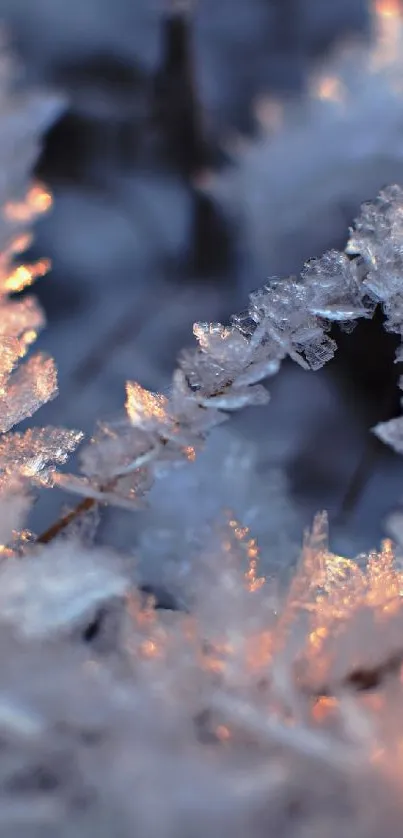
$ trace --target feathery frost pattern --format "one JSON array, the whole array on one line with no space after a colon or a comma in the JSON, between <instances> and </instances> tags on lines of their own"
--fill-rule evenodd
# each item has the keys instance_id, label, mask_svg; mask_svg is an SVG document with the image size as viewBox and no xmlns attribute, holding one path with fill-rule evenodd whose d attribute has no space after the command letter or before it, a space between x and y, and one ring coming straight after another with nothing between
<instances>
[{"instance_id":1,"label":"feathery frost pattern","mask_svg":"<svg viewBox=\"0 0 403 838\"><path fill-rule=\"evenodd\" d=\"M57 98L40 94L23 95L14 90L15 69L11 60L4 53L0 59L0 106L2 115L0 153L0 431L4 435L19 422L31 416L44 404L57 395L57 374L53 359L39 352L28 354L45 322L43 313L35 299L27 295L22 301L9 296L28 287L49 268L48 260L40 260L34 264L14 264L31 242L31 226L37 217L48 210L51 204L51 196L42 186L29 183L30 171L36 157L41 133L59 112L62 103ZM81 434L55 429L44 429L40 431L29 430L24 434L7 435L0 438L0 485L28 476L37 482L47 478L52 464L63 463L81 438Z\"/></svg>"},{"instance_id":2,"label":"feathery frost pattern","mask_svg":"<svg viewBox=\"0 0 403 838\"><path fill-rule=\"evenodd\" d=\"M306 263L299 277L273 278L261 289L251 294L248 310L232 317L231 325L196 323L193 330L199 346L182 353L167 396L151 393L135 382L127 382L126 418L111 424L101 423L90 445L81 454L83 477L55 474L55 484L95 500L129 508L141 506L143 496L158 475L169 465L193 458L211 429L228 418L228 413L245 407L266 404L270 394L261 382L277 373L284 358L289 357L304 369L318 370L335 355L336 344L329 333L334 323L349 331L359 318L371 318L378 303L383 307L386 328L403 336L403 296L401 292L403 229L403 189L398 186L390 186L381 192L375 202L363 205L361 214L355 221L345 252L331 251ZM402 419L379 425L375 430L382 439L398 448L402 446Z\"/></svg>"}]
</instances>

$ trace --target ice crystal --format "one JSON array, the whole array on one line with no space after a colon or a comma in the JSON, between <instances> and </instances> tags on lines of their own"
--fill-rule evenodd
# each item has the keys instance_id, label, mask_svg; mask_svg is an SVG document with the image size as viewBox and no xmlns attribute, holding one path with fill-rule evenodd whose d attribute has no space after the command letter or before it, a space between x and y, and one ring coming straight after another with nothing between
<instances>
[{"instance_id":1,"label":"ice crystal","mask_svg":"<svg viewBox=\"0 0 403 838\"><path fill-rule=\"evenodd\" d=\"M52 804L51 834L131 834L142 824L147 833L163 838L168 834L220 835L229 830L240 838L278 835L277 823L297 833L338 835L348 822L350 834L378 835L381 822L400 823L400 806L396 792L398 756L392 730L400 736L402 579L388 542L379 553L357 562L332 554L328 549L326 517L319 516L306 540L297 574L285 597L274 596L269 583L260 575L260 547L248 528L229 513L222 516L194 562L194 576L189 577L192 613L164 615L137 594L115 557L65 542L0 565L0 730L6 745L0 773L0 787L5 800L14 795L20 804L13 823L17 835L26 816L24 801L29 801L31 820L40 832L50 822L36 802ZM104 657L92 643L83 643L83 631L100 612L119 602L121 627L114 637L116 655ZM0 822L9 824L8 805L1 807ZM41 788L44 774L58 779ZM71 832L65 830L67 810L72 818ZM81 794L89 787L92 792L83 806ZM79 807L71 797L72 787L78 792ZM100 818L107 828L100 832Z\"/></svg>"},{"instance_id":2,"label":"ice crystal","mask_svg":"<svg viewBox=\"0 0 403 838\"><path fill-rule=\"evenodd\" d=\"M15 481L25 478L44 483L48 481L52 464L63 463L82 437L75 432L53 429L33 430L11 436L7 434L14 425L31 416L57 393L57 378L55 365L52 358L38 352L25 359L45 322L44 314L33 297L17 300L9 296L26 288L38 277L43 275L49 268L48 260L40 260L34 264L17 264L20 255L31 244L30 228L37 217L48 210L51 204L51 196L41 185L29 183L30 171L36 157L41 133L59 112L62 102L54 96L33 93L25 95L15 90L16 67L3 49L0 59L0 105L2 115L0 157L1 174L0 185L0 431L3 435L0 440L0 482L3 492L9 487L12 493Z\"/></svg>"},{"instance_id":3,"label":"ice crystal","mask_svg":"<svg viewBox=\"0 0 403 838\"><path fill-rule=\"evenodd\" d=\"M387 320L387 328L402 335L403 319L403 301L401 283L403 264L402 252L403 234L403 189L396 184L383 190L375 201L363 205L360 216L356 220L349 239L346 250L350 254L359 254L366 268L366 275L363 282L370 296L377 302L382 304Z\"/></svg>"},{"instance_id":4,"label":"ice crystal","mask_svg":"<svg viewBox=\"0 0 403 838\"><path fill-rule=\"evenodd\" d=\"M19 476L29 478L34 482L44 484L49 482L55 464L61 464L65 462L70 454L76 447L82 437L82 433L49 427L29 429L23 433L12 433L0 438L0 481Z\"/></svg>"},{"instance_id":5,"label":"ice crystal","mask_svg":"<svg viewBox=\"0 0 403 838\"><path fill-rule=\"evenodd\" d=\"M196 323L193 331L199 346L182 352L167 395L151 393L135 382L127 382L126 418L112 423L102 423L89 446L82 453L81 464L84 477L56 476L58 484L101 502L137 506L142 496L167 466L193 459L209 431L227 418L229 413L246 407L266 404L270 393L261 382L277 373L283 360L288 356L304 369L318 370L333 357L337 346L330 332L335 323L350 332L358 318L370 318L379 302L386 316L386 327L403 335L403 296L399 290L403 265L401 261L403 223L403 190L395 185L382 191L374 203L364 205L355 223L345 252L333 250L305 264L300 275L281 279L274 276L263 288L251 293L248 310L232 317L229 327L219 323ZM376 431L386 439L387 425Z\"/></svg>"}]
</instances>

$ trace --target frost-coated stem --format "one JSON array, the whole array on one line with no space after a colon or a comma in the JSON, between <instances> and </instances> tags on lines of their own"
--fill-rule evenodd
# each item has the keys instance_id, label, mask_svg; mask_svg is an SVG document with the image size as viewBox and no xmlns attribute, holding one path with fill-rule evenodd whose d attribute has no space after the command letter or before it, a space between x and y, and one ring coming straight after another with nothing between
<instances>
[{"instance_id":1,"label":"frost-coated stem","mask_svg":"<svg viewBox=\"0 0 403 838\"><path fill-rule=\"evenodd\" d=\"M267 403L270 394L261 382L277 373L285 357L290 357L304 369L317 370L333 357L337 347L329 332L335 323L350 329L359 318L371 318L378 302L382 306L387 330L403 335L403 299L401 295L401 278L403 274L403 230L399 222L403 212L403 189L397 185L382 191L374 203L364 205L349 238L345 252L331 251L306 263L299 277L273 278L261 289L251 294L247 311L231 317L231 325L196 323L193 330L199 347L182 352L167 396L149 392L133 381L127 384L127 419L112 424L102 423L98 434L82 454L82 477L54 474L54 483L65 489L99 501L135 509L160 472L171 463L194 458L211 429L227 419L229 413L243 408ZM403 450L402 418L376 426L375 430L380 438ZM396 360L400 360L402 350L398 349Z\"/></svg>"},{"instance_id":2,"label":"frost-coated stem","mask_svg":"<svg viewBox=\"0 0 403 838\"><path fill-rule=\"evenodd\" d=\"M47 544L51 542L65 531L70 525L72 523L84 514L94 508L97 503L95 499L91 498L85 498L77 504L75 508L70 511L60 518L44 531L36 538L36 543L41 544Z\"/></svg>"}]
</instances>

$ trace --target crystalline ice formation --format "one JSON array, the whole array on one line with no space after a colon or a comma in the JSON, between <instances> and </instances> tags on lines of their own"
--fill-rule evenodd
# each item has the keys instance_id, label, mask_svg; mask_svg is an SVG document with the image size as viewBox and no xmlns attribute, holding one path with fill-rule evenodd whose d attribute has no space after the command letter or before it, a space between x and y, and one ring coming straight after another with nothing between
<instances>
[{"instance_id":1,"label":"crystalline ice formation","mask_svg":"<svg viewBox=\"0 0 403 838\"><path fill-rule=\"evenodd\" d=\"M194 331L198 348L182 352L168 394L164 396L149 392L135 382L127 382L126 418L117 423L102 423L90 446L83 450L81 461L83 478L62 475L55 478L59 485L102 502L136 506L157 475L168 466L194 457L209 431L227 418L228 413L245 407L265 404L269 398L268 390L259 382L277 373L283 359L288 356L305 369L317 370L333 357L337 345L329 333L335 323L350 331L357 319L371 317L377 304L382 303L388 329L403 333L403 294L400 289L403 266L403 190L395 185L383 190L374 203L364 205L353 229L345 252L331 251L306 263L299 277L273 278L261 289L251 294L247 311L232 317L230 326L214 323L195 323Z\"/></svg>"},{"instance_id":2,"label":"crystalline ice formation","mask_svg":"<svg viewBox=\"0 0 403 838\"><path fill-rule=\"evenodd\" d=\"M47 482L52 463L62 463L82 438L75 432L53 429L34 430L12 436L5 436L13 426L34 413L57 394L57 375L53 359L38 352L24 360L44 323L44 314L32 296L18 301L8 295L26 288L50 266L45 259L31 265L24 265L14 262L31 242L30 228L36 218L50 207L52 198L42 186L29 184L30 172L37 155L41 132L48 126L61 109L61 101L58 97L38 93L22 94L15 87L16 69L4 49L0 56L0 101L1 123L0 154L0 420L0 485L4 490L9 483L19 478L30 478L37 482Z\"/></svg>"},{"instance_id":3,"label":"crystalline ice formation","mask_svg":"<svg viewBox=\"0 0 403 838\"><path fill-rule=\"evenodd\" d=\"M82 438L82 433L50 427L28 429L23 433L13 433L6 436L0 437L0 474L9 478L19 474L41 484L46 483L50 478L54 464L63 464Z\"/></svg>"},{"instance_id":4,"label":"crystalline ice formation","mask_svg":"<svg viewBox=\"0 0 403 838\"><path fill-rule=\"evenodd\" d=\"M382 191L376 200L363 205L360 215L356 220L347 245L346 252L352 254L359 254L363 261L366 269L364 284L370 296L377 302L381 302L387 318L387 328L402 334L403 314L403 300L402 287L403 265L403 189L397 185L392 185Z\"/></svg>"}]
</instances>

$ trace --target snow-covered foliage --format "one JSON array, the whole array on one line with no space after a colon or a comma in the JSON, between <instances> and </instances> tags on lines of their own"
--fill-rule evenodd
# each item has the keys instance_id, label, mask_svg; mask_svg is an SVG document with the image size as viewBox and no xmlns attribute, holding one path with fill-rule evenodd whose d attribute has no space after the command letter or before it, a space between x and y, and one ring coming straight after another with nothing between
<instances>
[{"instance_id":1,"label":"snow-covered foliage","mask_svg":"<svg viewBox=\"0 0 403 838\"><path fill-rule=\"evenodd\" d=\"M401 574L394 568L391 547L386 542L381 553L370 556L366 567L327 552L325 520L318 519L304 546L301 563L287 597L280 599L258 572L259 547L246 529L229 516L223 516L198 555L188 587L190 613L155 611L151 601L142 600L118 569L113 583L113 559L92 552L92 571L87 556L77 544L48 546L42 553L6 564L1 572L0 719L4 751L0 776L0 822L3 835L99 836L104 835L199 836L233 834L241 838L283 834L378 835L381 827L399 836L401 819L399 762L401 701ZM96 619L91 611L101 586L104 601Z\"/></svg>"},{"instance_id":2,"label":"snow-covered foliage","mask_svg":"<svg viewBox=\"0 0 403 838\"><path fill-rule=\"evenodd\" d=\"M15 293L29 287L37 276L41 276L49 267L45 259L31 265L15 264L15 260L31 243L30 227L34 219L48 208L51 202L50 195L39 185L31 185L29 181L31 169L37 156L41 133L60 110L61 102L54 96L38 94L25 95L15 92L16 70L7 55L2 55L0 66L0 107L2 115L0 157L0 204L2 208L0 226L0 430L4 435L16 424L29 417L57 393L57 375L53 359L39 352L29 353L30 349L44 323L44 315L34 297L14 298ZM9 484L28 477L38 481L46 480L51 465L63 462L79 441L80 434L49 428L45 429L30 429L24 433L9 434L0 440L0 470L2 491Z\"/></svg>"},{"instance_id":3,"label":"snow-covered foliage","mask_svg":"<svg viewBox=\"0 0 403 838\"><path fill-rule=\"evenodd\" d=\"M403 573L391 542L385 541L379 552L350 561L328 551L326 515L320 513L305 538L298 567L289 584L278 585L265 569L271 565L255 534L252 520L242 521L242 492L232 494L240 509L212 509L183 532L184 572L175 577L182 610L163 608L137 586L133 560L82 543L86 517L102 502L137 508L162 475L183 462L189 471L208 437L235 410L267 402L268 392L262 382L276 373L287 356L305 369L316 370L333 357L336 345L330 333L334 323L351 328L359 317L370 317L378 303L383 307L386 328L403 336L402 279L403 188L391 185L361 211L344 252L332 251L306 264L300 276L273 280L251 296L247 311L234 317L230 326L198 322L194 328L198 346L181 354L168 394L154 394L131 380L127 385L126 416L113 423L103 422L82 455L83 477L64 476L54 470L81 439L78 432L44 428L12 433L10 428L56 394L54 363L35 354L18 368L42 321L31 299L15 300L10 294L30 283L43 266L17 267L10 260L26 246L26 229L38 209L50 203L46 191L26 185L28 152L18 155L18 131L26 124L21 102L4 87L5 112L15 116L5 143L1 272L3 337L0 344L1 397L0 598L0 834L6 838L144 836L148 838L259 838L283 835L371 836L401 834L402 665ZM28 479L35 485L62 485L85 496L80 505L38 538L22 529L28 502L25 489ZM238 449L221 465L219 444L208 467L212 482L221 468L219 483L240 479L234 464L244 456ZM376 432L401 449L399 419ZM181 492L177 495L179 513L175 536L180 537ZM196 491L185 479L182 491Z\"/></svg>"}]
</instances>

